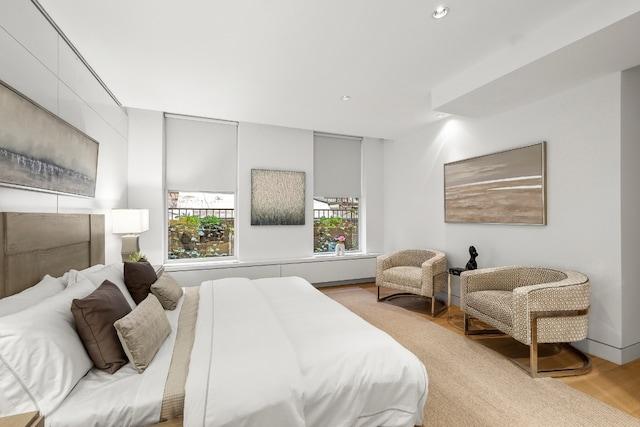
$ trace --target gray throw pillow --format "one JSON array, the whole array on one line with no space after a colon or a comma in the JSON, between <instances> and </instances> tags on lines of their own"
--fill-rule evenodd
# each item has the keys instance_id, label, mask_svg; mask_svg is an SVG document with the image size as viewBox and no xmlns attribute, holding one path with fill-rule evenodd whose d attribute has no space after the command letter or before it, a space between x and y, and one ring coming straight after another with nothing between
<instances>
[{"instance_id":1,"label":"gray throw pillow","mask_svg":"<svg viewBox=\"0 0 640 427\"><path fill-rule=\"evenodd\" d=\"M174 310L176 307L179 300L183 294L183 289L173 277L167 273L162 274L156 282L151 285L151 291L158 299L165 310Z\"/></svg>"}]
</instances>

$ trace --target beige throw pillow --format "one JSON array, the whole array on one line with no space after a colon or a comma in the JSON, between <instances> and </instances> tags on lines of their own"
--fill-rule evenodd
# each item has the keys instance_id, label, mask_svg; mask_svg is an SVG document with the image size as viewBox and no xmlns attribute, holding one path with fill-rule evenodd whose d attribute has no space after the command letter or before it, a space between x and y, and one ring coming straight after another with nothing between
<instances>
[{"instance_id":1,"label":"beige throw pillow","mask_svg":"<svg viewBox=\"0 0 640 427\"><path fill-rule=\"evenodd\" d=\"M174 310L176 307L179 300L183 293L183 289L173 277L167 273L165 273L159 277L156 282L151 285L151 292L155 295L166 310Z\"/></svg>"},{"instance_id":2,"label":"beige throw pillow","mask_svg":"<svg viewBox=\"0 0 640 427\"><path fill-rule=\"evenodd\" d=\"M141 373L147 368L157 352L159 348L171 331L171 327L164 310L157 298L153 294L149 294L131 313L114 323L119 338L123 348L129 360L136 369Z\"/></svg>"}]
</instances>

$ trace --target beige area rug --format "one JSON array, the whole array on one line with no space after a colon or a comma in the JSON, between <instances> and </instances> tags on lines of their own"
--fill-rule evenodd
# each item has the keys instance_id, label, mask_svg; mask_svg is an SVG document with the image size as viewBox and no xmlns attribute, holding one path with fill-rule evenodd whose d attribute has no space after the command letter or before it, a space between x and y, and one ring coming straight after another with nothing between
<instances>
[{"instance_id":1,"label":"beige area rug","mask_svg":"<svg viewBox=\"0 0 640 427\"><path fill-rule=\"evenodd\" d=\"M463 426L467 427L566 426L640 426L640 420L574 389L558 380L549 378L533 379L525 372L504 357L480 344L446 329L405 309L385 303L377 303L375 295L362 289L349 288L325 291L327 295L345 306L372 324L388 333L420 358L426 366L429 378L429 391L425 411L424 427Z\"/></svg>"}]
</instances>

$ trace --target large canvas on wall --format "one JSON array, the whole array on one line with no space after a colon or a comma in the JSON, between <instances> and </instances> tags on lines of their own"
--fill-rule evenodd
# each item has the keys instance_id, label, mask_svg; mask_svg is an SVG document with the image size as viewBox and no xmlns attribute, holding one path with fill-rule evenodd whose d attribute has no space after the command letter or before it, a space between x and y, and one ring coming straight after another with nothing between
<instances>
[{"instance_id":1,"label":"large canvas on wall","mask_svg":"<svg viewBox=\"0 0 640 427\"><path fill-rule=\"evenodd\" d=\"M444 164L445 222L515 224L546 224L546 190L545 185L546 151L545 142L450 163Z\"/></svg>"},{"instance_id":2,"label":"large canvas on wall","mask_svg":"<svg viewBox=\"0 0 640 427\"><path fill-rule=\"evenodd\" d=\"M252 169L251 174L251 225L305 225L305 172L256 169Z\"/></svg>"},{"instance_id":3,"label":"large canvas on wall","mask_svg":"<svg viewBox=\"0 0 640 427\"><path fill-rule=\"evenodd\" d=\"M99 143L3 84L0 84L0 184L44 191L91 197L95 196Z\"/></svg>"}]
</instances>

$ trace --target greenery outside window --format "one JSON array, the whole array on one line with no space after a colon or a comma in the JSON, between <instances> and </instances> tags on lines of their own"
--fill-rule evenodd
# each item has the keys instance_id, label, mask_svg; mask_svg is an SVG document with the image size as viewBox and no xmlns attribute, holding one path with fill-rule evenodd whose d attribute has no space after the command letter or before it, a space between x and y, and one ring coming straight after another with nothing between
<instances>
[{"instance_id":1,"label":"greenery outside window","mask_svg":"<svg viewBox=\"0 0 640 427\"><path fill-rule=\"evenodd\" d=\"M226 193L169 191L167 200L168 212L168 253L167 257L169 260L226 257L234 255L234 243L235 195Z\"/></svg>"},{"instance_id":2,"label":"greenery outside window","mask_svg":"<svg viewBox=\"0 0 640 427\"><path fill-rule=\"evenodd\" d=\"M358 209L358 198L354 197L314 197L314 253L330 253L335 251L335 246L340 236L344 237L345 248L347 252L359 251L359 244L358 221L359 216Z\"/></svg>"}]
</instances>

